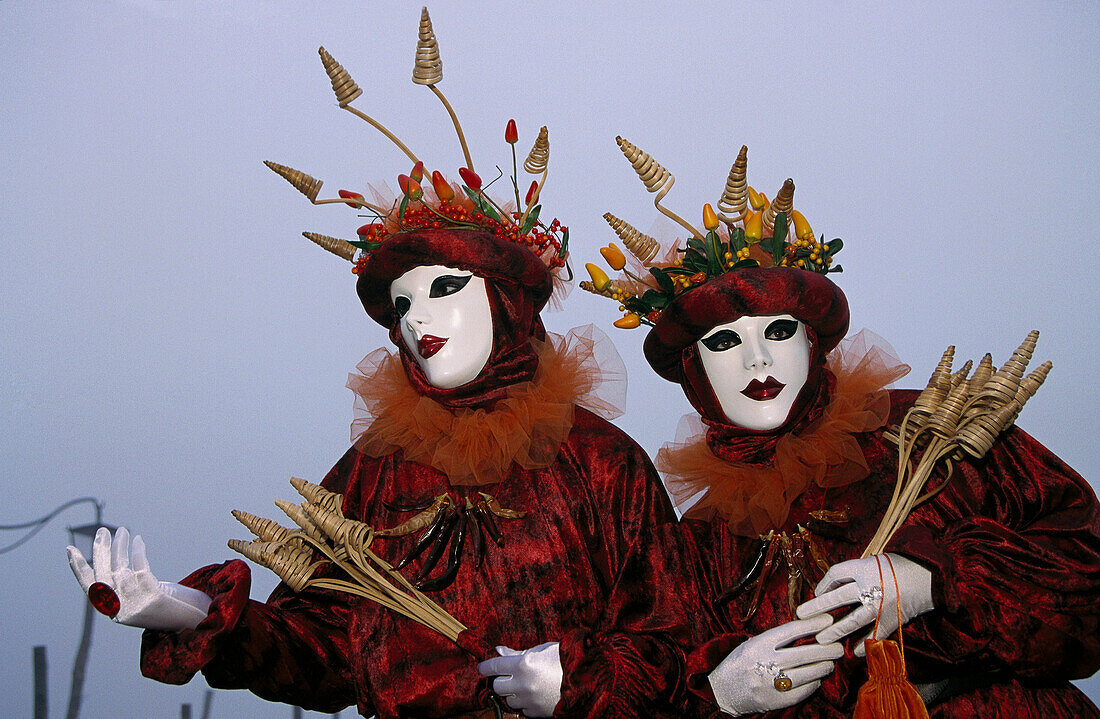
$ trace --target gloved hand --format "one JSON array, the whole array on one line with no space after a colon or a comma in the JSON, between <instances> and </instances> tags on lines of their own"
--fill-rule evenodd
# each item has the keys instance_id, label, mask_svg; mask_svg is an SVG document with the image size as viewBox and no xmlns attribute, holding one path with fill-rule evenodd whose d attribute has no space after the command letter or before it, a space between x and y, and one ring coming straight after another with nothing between
<instances>
[{"instance_id":1,"label":"gloved hand","mask_svg":"<svg viewBox=\"0 0 1100 719\"><path fill-rule=\"evenodd\" d=\"M523 651L514 650L504 646L496 647L499 657L489 659L477 665L479 673L486 677L497 677L490 682L494 693L503 698L510 707L520 711L527 717L551 717L560 699L563 673L560 660L559 642L548 642Z\"/></svg>"},{"instance_id":2,"label":"gloved hand","mask_svg":"<svg viewBox=\"0 0 1100 719\"><path fill-rule=\"evenodd\" d=\"M817 641L823 644L835 642L860 628L874 623L879 614L880 602L882 606L876 637L872 637L874 629L862 638L887 638L898 629L898 597L899 593L902 626L918 616L934 609L931 572L919 564L902 556L890 553L881 557L881 581L878 560L874 557L845 561L831 567L816 587L815 597L796 608L797 617L808 618L851 603L861 605L817 635ZM858 656L866 655L862 639L854 650ZM895 571L891 574L890 567L891 562ZM894 575L897 579L895 592Z\"/></svg>"},{"instance_id":3,"label":"gloved hand","mask_svg":"<svg viewBox=\"0 0 1100 719\"><path fill-rule=\"evenodd\" d=\"M150 571L143 542L140 536L133 537L132 553L129 533L123 526L117 530L113 541L109 530L101 527L94 537L92 555L94 568L89 565L79 550L72 546L67 547L69 565L82 589L96 608L118 623L148 629L175 631L194 628L206 617L212 600L205 592L177 584L158 581Z\"/></svg>"},{"instance_id":4,"label":"gloved hand","mask_svg":"<svg viewBox=\"0 0 1100 719\"><path fill-rule=\"evenodd\" d=\"M794 621L775 627L745 641L730 653L710 674L708 679L722 712L736 716L785 708L802 702L817 690L822 680L833 671L835 660L844 655L841 644L812 644L795 647L787 646L800 638L818 634L832 622L830 615L820 615L811 619Z\"/></svg>"}]
</instances>

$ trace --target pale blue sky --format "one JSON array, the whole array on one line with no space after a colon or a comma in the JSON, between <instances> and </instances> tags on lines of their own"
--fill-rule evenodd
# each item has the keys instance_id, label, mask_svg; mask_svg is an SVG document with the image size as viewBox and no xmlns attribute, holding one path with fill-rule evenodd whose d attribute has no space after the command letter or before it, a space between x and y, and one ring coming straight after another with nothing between
<instances>
[{"instance_id":1,"label":"pale blue sky","mask_svg":"<svg viewBox=\"0 0 1100 719\"><path fill-rule=\"evenodd\" d=\"M462 158L442 108L427 90L409 82L420 4L408 2L159 1L39 2L0 0L0 243L0 476L6 496L0 524L29 520L78 495L94 494L106 503L106 519L145 535L154 569L167 580L230 555L225 539L243 536L228 510L273 511L272 498L291 498L290 475L319 479L346 448L352 406L345 375L363 355L387 340L360 309L346 265L300 238L303 229L351 238L359 221L345 206L313 207L260 163L269 158L325 179L327 190L358 189L407 171L405 157L362 122L338 110L315 50L323 43L365 89L356 104L395 129L431 166L455 172ZM1098 129L1097 54L1100 8L1095 2L873 3L760 2L678 3L452 3L430 7L446 71L441 85L463 120L478 165L511 162L501 136L508 117L518 120L523 148L548 124L552 149L544 209L569 225L578 268L613 236L600 217L607 210L665 238L674 237L614 144L619 133L653 155L678 178L665 204L694 220L703 202L716 200L738 147L749 145L749 182L771 195L789 175L797 185L796 202L818 232L844 238L842 285L852 306L853 324L883 335L915 369L905 386L922 386L945 345L957 344L959 357L1005 359L1030 328L1042 330L1038 358L1054 360L1055 371L1019 422L1088 478L1100 477L1094 437L1100 424L1095 331ZM20 549L0 556L0 716L30 716L31 645L49 645L52 717L63 714L83 599L64 561L65 526L92 520L85 508L66 513ZM103 621L96 627L84 718L178 716L180 702L202 703L203 682L172 688L141 679L137 671L138 632ZM617 422L653 453L672 436L687 405L677 387L656 378L640 358L641 332L613 331L614 306L578 291L546 323L557 331L592 320L611 333L631 369L628 414ZM214 717L291 716L242 693L217 693ZM259 570L253 596L264 596L274 581Z\"/></svg>"}]
</instances>

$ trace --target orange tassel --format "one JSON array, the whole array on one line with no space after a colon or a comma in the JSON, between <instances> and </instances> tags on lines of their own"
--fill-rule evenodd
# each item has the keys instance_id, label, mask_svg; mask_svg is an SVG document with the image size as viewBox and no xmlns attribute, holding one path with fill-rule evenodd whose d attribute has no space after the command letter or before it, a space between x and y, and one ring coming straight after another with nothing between
<instances>
[{"instance_id":1,"label":"orange tassel","mask_svg":"<svg viewBox=\"0 0 1100 719\"><path fill-rule=\"evenodd\" d=\"M864 642L868 664L869 680L859 691L852 719L928 719L929 715L926 706L915 688L908 680L905 665L901 629L900 595L897 589L897 582L891 560L886 556L895 584L895 593L898 597L899 641L869 639ZM880 577L880 586L884 586L880 555L876 555ZM879 615L876 619L874 636L876 635L882 608L880 603Z\"/></svg>"}]
</instances>

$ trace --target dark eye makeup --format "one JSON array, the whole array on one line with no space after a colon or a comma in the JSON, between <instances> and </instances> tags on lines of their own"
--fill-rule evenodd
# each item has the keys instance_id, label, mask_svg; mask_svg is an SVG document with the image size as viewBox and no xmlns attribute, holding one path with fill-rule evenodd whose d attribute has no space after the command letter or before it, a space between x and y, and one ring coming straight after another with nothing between
<instances>
[{"instance_id":1,"label":"dark eye makeup","mask_svg":"<svg viewBox=\"0 0 1100 719\"><path fill-rule=\"evenodd\" d=\"M797 320L789 319L778 319L768 325L764 333L765 339L776 341L786 340L792 337L796 334L798 328L798 324Z\"/></svg>"},{"instance_id":2,"label":"dark eye makeup","mask_svg":"<svg viewBox=\"0 0 1100 719\"><path fill-rule=\"evenodd\" d=\"M714 334L700 340L711 352L719 352L728 350L741 344L741 339L737 333L732 330L724 329Z\"/></svg>"},{"instance_id":3,"label":"dark eye makeup","mask_svg":"<svg viewBox=\"0 0 1100 719\"><path fill-rule=\"evenodd\" d=\"M429 291L429 298L438 298L454 294L463 289L469 282L473 275L462 276L450 275L443 275L438 277L433 281ZM395 312L398 318L403 317L411 307L411 299L405 296L398 296L393 301Z\"/></svg>"},{"instance_id":4,"label":"dark eye makeup","mask_svg":"<svg viewBox=\"0 0 1100 719\"><path fill-rule=\"evenodd\" d=\"M435 298L447 296L456 293L465 287L469 282L473 275L458 276L450 275L443 275L433 280L429 294L429 298Z\"/></svg>"}]
</instances>

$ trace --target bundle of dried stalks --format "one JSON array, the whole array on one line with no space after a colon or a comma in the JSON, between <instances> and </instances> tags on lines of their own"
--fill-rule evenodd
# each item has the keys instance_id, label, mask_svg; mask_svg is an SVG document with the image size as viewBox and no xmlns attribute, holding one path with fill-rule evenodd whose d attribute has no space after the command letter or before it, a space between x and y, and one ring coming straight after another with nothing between
<instances>
[{"instance_id":1,"label":"bundle of dried stalks","mask_svg":"<svg viewBox=\"0 0 1100 719\"><path fill-rule=\"evenodd\" d=\"M253 561L272 570L296 592L309 588L329 589L364 597L415 621L458 643L459 634L467 628L416 588L390 565L369 549L376 533L369 525L343 517L341 508L342 497L306 480L294 478L290 482L306 501L298 505L276 499L276 503L299 527L295 529L281 526L274 521L236 510L232 514L257 537L253 541L229 540L229 547ZM334 572L322 572L319 577L317 570L327 566L337 567L347 577L331 576Z\"/></svg>"},{"instance_id":2,"label":"bundle of dried stalks","mask_svg":"<svg viewBox=\"0 0 1100 719\"><path fill-rule=\"evenodd\" d=\"M1043 383L1053 364L1045 362L1025 377L1025 372L1037 342L1039 331L1032 331L1000 370L994 370L991 356L987 353L971 376L969 360L959 371L952 372L954 346L947 348L929 381L899 426L887 433L886 437L898 446L899 456L897 481L892 498L881 524L862 556L866 557L881 553L913 508L933 497L946 486L951 477L953 462L968 456L978 460L987 453L1000 435L1012 425L1024 405ZM945 477L938 487L926 492L924 488L935 471L942 464ZM921 456L914 467L913 456L919 449Z\"/></svg>"}]
</instances>

